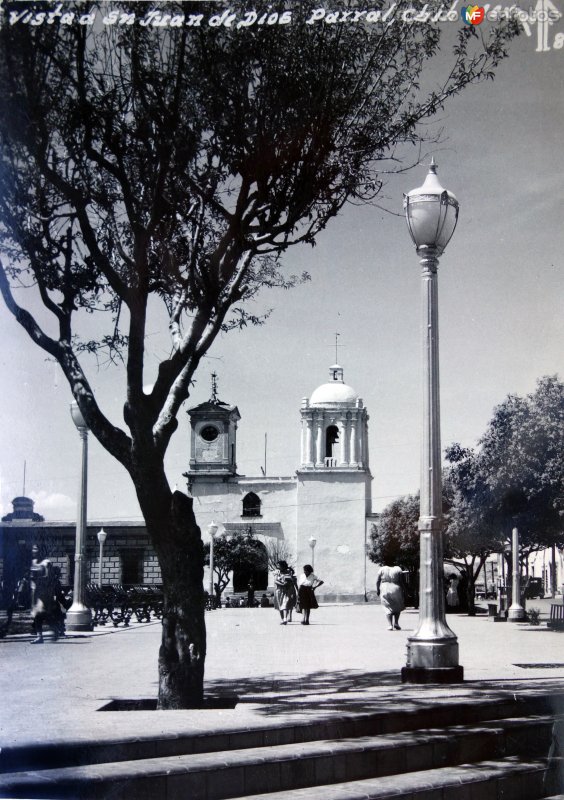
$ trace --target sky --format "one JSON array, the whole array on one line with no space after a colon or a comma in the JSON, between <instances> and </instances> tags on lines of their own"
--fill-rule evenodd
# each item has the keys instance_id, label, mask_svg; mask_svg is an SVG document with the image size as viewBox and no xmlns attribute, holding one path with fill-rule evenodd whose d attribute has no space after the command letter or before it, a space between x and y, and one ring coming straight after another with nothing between
<instances>
[{"instance_id":1,"label":"sky","mask_svg":"<svg viewBox=\"0 0 564 800\"><path fill-rule=\"evenodd\" d=\"M548 29L548 51L538 52L537 22L512 45L510 57L499 66L495 80L471 87L448 104L435 125L443 131L441 143L427 150L424 164L391 179L383 191L391 213L372 207L348 206L318 239L315 249L303 244L284 255L284 270L290 275L307 269L313 280L290 291L272 290L257 300L255 310L274 309L266 324L219 337L199 369L193 392L179 416L180 424L170 446L166 464L170 484L184 490L189 457L189 419L185 410L211 397L210 373L217 373L219 398L240 408L237 456L239 474L257 476L266 464L267 475L292 475L300 463L300 402L328 379L329 366L336 361L335 334L339 334L338 362L344 367L345 380L361 395L368 410L373 507L379 511L395 498L417 491L419 484L419 442L421 422L419 295L421 270L402 215L402 194L422 184L431 155L438 164L441 183L455 194L461 206L458 227L439 264L439 302L442 444L476 445L496 406L510 393L524 395L534 390L538 377L557 373L564 379L564 226L563 133L564 127L564 18L560 17ZM24 492L35 500L35 510L50 520L75 520L80 475L81 443L68 411L72 396L59 367L37 348L2 305L0 309L0 365L3 377L0 395L0 512L12 511L11 500ZM126 471L89 436L88 520L142 518ZM116 424L121 424L125 377L118 369L89 366L102 408ZM153 381L157 360L167 353L166 324L157 313L151 321L147 345L146 384Z\"/></svg>"}]
</instances>

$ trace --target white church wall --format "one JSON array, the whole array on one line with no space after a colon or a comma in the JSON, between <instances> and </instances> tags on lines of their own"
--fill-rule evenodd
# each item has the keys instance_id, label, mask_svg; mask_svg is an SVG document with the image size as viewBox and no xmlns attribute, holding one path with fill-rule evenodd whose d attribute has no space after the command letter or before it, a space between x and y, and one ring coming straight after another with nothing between
<instances>
[{"instance_id":1,"label":"white church wall","mask_svg":"<svg viewBox=\"0 0 564 800\"><path fill-rule=\"evenodd\" d=\"M366 581L366 509L371 477L365 472L325 471L320 470L310 473L298 472L298 555L300 571L304 563L311 563L312 555L309 541L312 536L316 539L314 551L314 571L325 582L318 592L319 597L327 596L360 600L364 598Z\"/></svg>"},{"instance_id":2,"label":"white church wall","mask_svg":"<svg viewBox=\"0 0 564 800\"><path fill-rule=\"evenodd\" d=\"M208 525L213 521L218 527L217 535L221 535L235 528L245 530L250 526L254 535L265 544L270 539L285 539L295 560L296 552L296 518L297 514L296 481L293 477L269 478L234 477L226 480L209 478L202 480L193 480L192 495L194 499L194 512L205 543L209 542ZM243 516L243 498L250 492L254 492L261 501L261 516ZM206 569L204 586L209 584L209 574ZM269 586L272 586L272 575L269 573Z\"/></svg>"}]
</instances>

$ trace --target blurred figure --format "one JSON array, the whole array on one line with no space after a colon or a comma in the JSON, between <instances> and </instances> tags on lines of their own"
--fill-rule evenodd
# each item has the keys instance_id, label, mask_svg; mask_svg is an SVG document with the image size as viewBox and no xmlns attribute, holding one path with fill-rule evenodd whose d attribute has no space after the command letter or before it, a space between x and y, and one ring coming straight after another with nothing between
<instances>
[{"instance_id":1,"label":"blurred figure","mask_svg":"<svg viewBox=\"0 0 564 800\"><path fill-rule=\"evenodd\" d=\"M57 571L49 559L38 562L35 557L32 561L31 574L33 603L32 614L36 636L31 643L36 644L43 643L43 625L46 624L50 626L53 632L53 637L56 641L62 633L64 636L64 616L59 601L62 595L62 590Z\"/></svg>"},{"instance_id":2,"label":"blurred figure","mask_svg":"<svg viewBox=\"0 0 564 800\"><path fill-rule=\"evenodd\" d=\"M448 587L446 597L447 610L452 611L458 610L460 605L459 590L459 576L455 573L451 573L449 577Z\"/></svg>"},{"instance_id":3,"label":"blurred figure","mask_svg":"<svg viewBox=\"0 0 564 800\"><path fill-rule=\"evenodd\" d=\"M254 582L252 578L248 581L247 590L247 607L255 607L255 595Z\"/></svg>"}]
</instances>

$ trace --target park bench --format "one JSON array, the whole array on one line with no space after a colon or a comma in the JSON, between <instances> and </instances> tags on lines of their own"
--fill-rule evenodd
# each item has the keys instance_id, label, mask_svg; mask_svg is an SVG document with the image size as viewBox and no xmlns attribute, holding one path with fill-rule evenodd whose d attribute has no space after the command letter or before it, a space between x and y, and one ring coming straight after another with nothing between
<instances>
[{"instance_id":1,"label":"park bench","mask_svg":"<svg viewBox=\"0 0 564 800\"><path fill-rule=\"evenodd\" d=\"M127 592L123 586L116 584L102 586L92 583L86 585L85 602L92 612L94 625L103 625L110 620L116 628L121 622L128 627L133 612Z\"/></svg>"},{"instance_id":2,"label":"park bench","mask_svg":"<svg viewBox=\"0 0 564 800\"><path fill-rule=\"evenodd\" d=\"M162 587L153 585L135 585L127 587L127 591L131 607L138 622L149 622L152 618L161 619L163 614L164 596L163 597Z\"/></svg>"},{"instance_id":3,"label":"park bench","mask_svg":"<svg viewBox=\"0 0 564 800\"><path fill-rule=\"evenodd\" d=\"M551 604L550 620L547 623L547 627L559 630L564 630L564 603L562 604Z\"/></svg>"},{"instance_id":4,"label":"park bench","mask_svg":"<svg viewBox=\"0 0 564 800\"><path fill-rule=\"evenodd\" d=\"M111 616L114 605L114 593L111 586L99 586L98 584L90 583L86 587L86 603L92 612L93 618L93 625L105 625L108 620Z\"/></svg>"},{"instance_id":5,"label":"park bench","mask_svg":"<svg viewBox=\"0 0 564 800\"><path fill-rule=\"evenodd\" d=\"M86 585L86 603L92 612L94 625L104 625L110 620L115 628L122 623L125 627L129 626L132 617L135 616L138 622L148 622L152 619L162 619L164 599L161 585L133 585L111 584L100 586L94 582Z\"/></svg>"}]
</instances>

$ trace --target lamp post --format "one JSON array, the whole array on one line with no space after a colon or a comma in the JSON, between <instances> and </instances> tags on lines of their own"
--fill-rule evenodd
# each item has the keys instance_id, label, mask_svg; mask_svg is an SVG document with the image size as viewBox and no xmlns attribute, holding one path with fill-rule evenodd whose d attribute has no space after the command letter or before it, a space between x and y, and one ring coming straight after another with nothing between
<instances>
[{"instance_id":1,"label":"lamp post","mask_svg":"<svg viewBox=\"0 0 564 800\"><path fill-rule=\"evenodd\" d=\"M208 530L210 538L210 558L209 565L210 569L209 586L209 592L211 607L213 609L213 600L215 595L214 590L213 572L214 568L214 537L218 529L217 523L216 525L213 520L208 526Z\"/></svg>"},{"instance_id":2,"label":"lamp post","mask_svg":"<svg viewBox=\"0 0 564 800\"><path fill-rule=\"evenodd\" d=\"M99 544L99 557L98 580L98 584L101 589L102 585L103 563L103 547L107 537L107 531L106 533L103 528L97 533L97 537Z\"/></svg>"},{"instance_id":3,"label":"lamp post","mask_svg":"<svg viewBox=\"0 0 564 800\"><path fill-rule=\"evenodd\" d=\"M512 560L512 603L508 610L507 621L517 622L525 620L526 614L525 610L521 604L520 599L520 576L519 553L519 536L518 527L513 527L512 532L511 552Z\"/></svg>"},{"instance_id":4,"label":"lamp post","mask_svg":"<svg viewBox=\"0 0 564 800\"><path fill-rule=\"evenodd\" d=\"M92 618L90 610L84 602L84 556L87 514L87 470L88 448L88 428L77 403L73 401L70 407L72 418L82 441L82 459L80 491L75 542L73 601L66 617L66 628L71 631L92 630Z\"/></svg>"},{"instance_id":5,"label":"lamp post","mask_svg":"<svg viewBox=\"0 0 564 800\"><path fill-rule=\"evenodd\" d=\"M442 490L440 424L438 310L437 264L454 231L458 216L458 203L454 195L443 188L438 181L436 164L432 161L424 184L403 197L407 223L422 269L421 311L422 315L423 419L421 449L421 477L419 530L420 534L420 600L419 625L414 635L408 638L406 666L402 670L402 681L413 683L450 683L463 681L463 669L458 663L458 639L446 623L445 610L442 532Z\"/></svg>"},{"instance_id":6,"label":"lamp post","mask_svg":"<svg viewBox=\"0 0 564 800\"><path fill-rule=\"evenodd\" d=\"M313 535L309 539L309 543L311 550L311 564L313 570L314 568L314 553L317 540Z\"/></svg>"}]
</instances>

